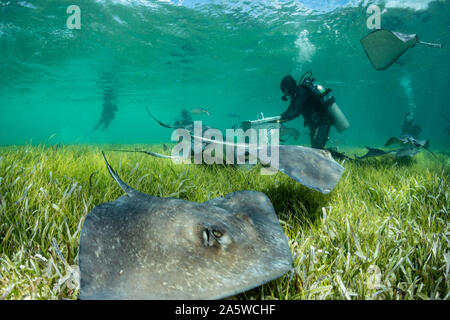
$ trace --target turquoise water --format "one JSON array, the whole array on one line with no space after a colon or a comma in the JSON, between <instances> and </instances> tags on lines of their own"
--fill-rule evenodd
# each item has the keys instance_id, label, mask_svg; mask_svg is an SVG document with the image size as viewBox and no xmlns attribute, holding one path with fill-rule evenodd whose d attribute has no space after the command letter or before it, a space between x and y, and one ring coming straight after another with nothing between
<instances>
[{"instance_id":1,"label":"turquoise water","mask_svg":"<svg viewBox=\"0 0 450 320\"><path fill-rule=\"evenodd\" d=\"M400 134L400 124L411 103L415 104L416 120L422 127L420 138L430 139L432 149L450 149L449 135L445 130L448 125L441 112L450 118L449 93L450 1L444 1L240 1L149 1L145 0L63 1L24 1L0 0L0 145L51 143L152 143L169 142L171 131L156 124L148 115L145 108L149 107L158 118L171 124L179 116L182 109L204 108L210 110L211 116L193 114L193 118L213 127L229 128L237 121L224 115L231 112L241 115L241 120L254 119L261 111L266 116L280 115L289 105L281 101L280 80L289 73L298 79L305 71L311 70L318 82L333 89L333 95L350 122L350 128L341 134L332 128L328 146L380 146L391 136ZM408 50L394 65L383 71L374 70L358 41L368 33L366 8L372 3L378 4L382 11L381 27L405 33L418 33L421 40L443 44L444 48L438 49L418 45ZM117 108L114 118L105 130L93 130L101 115L105 90L112 90ZM66 24L68 6L73 4L80 7L81 29L69 29ZM288 123L300 131L299 144L309 145L309 137L300 117Z\"/></svg>"}]
</instances>

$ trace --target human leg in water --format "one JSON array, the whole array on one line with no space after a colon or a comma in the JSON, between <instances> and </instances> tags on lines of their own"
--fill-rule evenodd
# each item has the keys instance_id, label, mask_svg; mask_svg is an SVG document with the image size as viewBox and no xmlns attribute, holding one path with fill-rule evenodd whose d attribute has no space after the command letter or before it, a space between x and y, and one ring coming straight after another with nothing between
<instances>
[{"instance_id":1,"label":"human leg in water","mask_svg":"<svg viewBox=\"0 0 450 320\"><path fill-rule=\"evenodd\" d=\"M330 125L320 125L316 126L310 127L311 147L314 148L319 149L323 149L329 137Z\"/></svg>"}]
</instances>

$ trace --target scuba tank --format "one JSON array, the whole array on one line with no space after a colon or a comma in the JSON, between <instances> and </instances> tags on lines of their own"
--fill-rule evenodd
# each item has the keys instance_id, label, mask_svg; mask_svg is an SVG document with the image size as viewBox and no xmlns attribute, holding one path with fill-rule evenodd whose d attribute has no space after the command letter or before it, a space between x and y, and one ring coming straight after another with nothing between
<instances>
[{"instance_id":1,"label":"scuba tank","mask_svg":"<svg viewBox=\"0 0 450 320\"><path fill-rule=\"evenodd\" d=\"M333 90L325 88L319 84L317 86L314 82L315 78L312 78L312 71L307 71L302 77L299 82L299 85L304 85L308 87L320 100L330 116L332 118L333 124L340 133L349 127L349 123L345 116L336 103L335 98L328 94Z\"/></svg>"}]
</instances>

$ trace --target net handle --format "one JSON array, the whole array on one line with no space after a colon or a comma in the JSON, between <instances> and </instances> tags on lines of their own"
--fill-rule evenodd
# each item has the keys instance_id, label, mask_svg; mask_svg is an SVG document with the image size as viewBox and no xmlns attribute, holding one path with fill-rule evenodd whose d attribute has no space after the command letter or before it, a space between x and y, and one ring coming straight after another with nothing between
<instances>
[{"instance_id":1,"label":"net handle","mask_svg":"<svg viewBox=\"0 0 450 320\"><path fill-rule=\"evenodd\" d=\"M431 43L422 41L418 41L418 43L432 47L438 48L442 48L444 46L441 44Z\"/></svg>"}]
</instances>

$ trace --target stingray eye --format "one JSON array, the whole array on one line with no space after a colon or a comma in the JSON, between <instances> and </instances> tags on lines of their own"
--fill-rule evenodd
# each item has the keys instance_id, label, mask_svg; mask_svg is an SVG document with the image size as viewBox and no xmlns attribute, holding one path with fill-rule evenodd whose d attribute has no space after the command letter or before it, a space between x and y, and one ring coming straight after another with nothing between
<instances>
[{"instance_id":1,"label":"stingray eye","mask_svg":"<svg viewBox=\"0 0 450 320\"><path fill-rule=\"evenodd\" d=\"M204 227L202 230L202 236L203 244L208 247L212 247L213 246L217 247L221 245L221 240L223 239L224 233L224 232L214 229L208 227Z\"/></svg>"},{"instance_id":2,"label":"stingray eye","mask_svg":"<svg viewBox=\"0 0 450 320\"><path fill-rule=\"evenodd\" d=\"M223 232L217 230L213 230L213 235L217 238L219 238L223 236Z\"/></svg>"}]
</instances>

